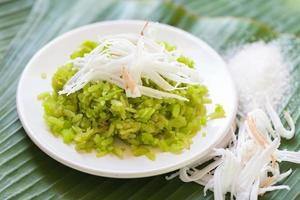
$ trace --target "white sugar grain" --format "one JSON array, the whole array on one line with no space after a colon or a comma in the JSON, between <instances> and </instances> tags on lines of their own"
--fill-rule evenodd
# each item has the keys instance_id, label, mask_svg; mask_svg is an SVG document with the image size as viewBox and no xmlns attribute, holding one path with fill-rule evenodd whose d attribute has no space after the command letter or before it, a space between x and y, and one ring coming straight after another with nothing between
<instances>
[{"instance_id":1,"label":"white sugar grain","mask_svg":"<svg viewBox=\"0 0 300 200\"><path fill-rule=\"evenodd\" d=\"M235 81L239 96L239 112L243 115L256 108L264 108L265 103L267 98L275 108L277 111L280 107L280 106L291 89L291 79L289 67L285 62L279 46L273 43L267 44L263 42L257 42L244 46L235 52L234 55L229 58L228 62L228 66L234 80Z\"/></svg>"}]
</instances>

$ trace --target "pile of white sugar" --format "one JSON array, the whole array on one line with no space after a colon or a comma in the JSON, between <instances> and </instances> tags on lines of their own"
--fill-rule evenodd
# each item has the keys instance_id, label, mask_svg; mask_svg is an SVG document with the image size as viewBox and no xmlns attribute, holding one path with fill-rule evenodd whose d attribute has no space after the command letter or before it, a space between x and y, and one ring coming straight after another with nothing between
<instances>
[{"instance_id":1,"label":"pile of white sugar","mask_svg":"<svg viewBox=\"0 0 300 200\"><path fill-rule=\"evenodd\" d=\"M234 53L235 54L229 58L228 63L229 68L237 87L239 98L239 112L244 115L256 108L264 108L267 97L276 110L280 109L282 104L289 93L291 89L291 77L289 67L285 62L279 46L273 43L267 44L263 42L257 42L244 46Z\"/></svg>"}]
</instances>

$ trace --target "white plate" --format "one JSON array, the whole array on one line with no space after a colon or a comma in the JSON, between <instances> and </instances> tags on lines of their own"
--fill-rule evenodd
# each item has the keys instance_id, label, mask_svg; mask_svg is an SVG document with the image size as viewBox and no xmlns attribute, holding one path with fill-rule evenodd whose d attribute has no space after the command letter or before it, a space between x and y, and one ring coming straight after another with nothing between
<instances>
[{"instance_id":1,"label":"white plate","mask_svg":"<svg viewBox=\"0 0 300 200\"><path fill-rule=\"evenodd\" d=\"M23 72L19 82L17 93L17 107L19 116L24 128L29 136L36 145L51 157L64 164L75 169L91 174L110 177L127 178L143 177L156 175L172 171L182 167L204 157L211 148L224 139L235 117L237 108L237 100L235 88L229 73L223 60L211 47L201 40L182 30L167 25L161 24L157 24L159 39L176 45L188 56L194 59L198 68L201 77L204 81L204 84L208 86L213 103L217 103L222 104L226 112L226 118L212 121L208 123L206 130L206 137L203 137L200 133L194 138L194 142L189 150L185 150L182 154L178 155L167 153L158 153L155 162L143 157L126 156L122 159L109 155L104 157L98 158L92 153L88 154L84 154L76 152L73 146L69 146L63 143L61 139L53 136L49 131L43 119L43 109L40 101L37 100L37 95L46 91L51 91L51 78L56 69L67 61L71 53L86 39L96 40L98 35L102 35L133 32L140 32L145 22L127 20L125 21L109 21L88 25L71 31L60 36L49 43L36 53L27 65ZM42 72L47 74L47 80L40 79Z\"/></svg>"}]
</instances>

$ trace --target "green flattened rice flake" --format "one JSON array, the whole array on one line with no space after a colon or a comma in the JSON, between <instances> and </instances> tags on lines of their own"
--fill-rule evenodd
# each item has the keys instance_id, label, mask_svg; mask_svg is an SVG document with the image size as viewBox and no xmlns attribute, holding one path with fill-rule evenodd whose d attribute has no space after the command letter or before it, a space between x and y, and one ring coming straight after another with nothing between
<instances>
[{"instance_id":1,"label":"green flattened rice flake","mask_svg":"<svg viewBox=\"0 0 300 200\"><path fill-rule=\"evenodd\" d=\"M151 145L155 146L155 139L151 133L149 133L145 132L141 134L141 140L144 144Z\"/></svg>"},{"instance_id":2,"label":"green flattened rice flake","mask_svg":"<svg viewBox=\"0 0 300 200\"><path fill-rule=\"evenodd\" d=\"M147 122L155 112L156 110L154 108L150 108L148 106L147 108L143 108L138 110L135 115L134 117L138 120L143 122Z\"/></svg>"},{"instance_id":3,"label":"green flattened rice flake","mask_svg":"<svg viewBox=\"0 0 300 200\"><path fill-rule=\"evenodd\" d=\"M218 104L217 104L213 113L209 114L208 117L210 119L214 119L221 118L225 117L225 112L222 106Z\"/></svg>"},{"instance_id":4,"label":"green flattened rice flake","mask_svg":"<svg viewBox=\"0 0 300 200\"><path fill-rule=\"evenodd\" d=\"M97 156L102 156L112 154L122 158L125 149L118 144L121 142L130 147L132 153L136 156L145 156L151 160L155 160L155 155L151 148L157 148L164 152L181 153L184 149L188 149L192 143L192 139L209 120L226 116L224 110L221 105L216 105L214 112L208 115L206 109L206 105L211 103L206 86L202 85L185 85L187 90L176 90L171 92L190 99L187 102L169 98L157 99L145 96L134 98L128 98L125 93L124 90L115 85L105 81L87 83L81 90L67 96L58 94L65 84L78 70L71 64L67 64L58 68L52 79L53 93L42 93L38 97L43 103L45 121L53 134L62 138L65 143L70 144L75 144L76 150L83 152L97 151ZM72 59L83 56L93 50L98 44L92 41L85 41L76 52L71 55ZM183 63L190 67L194 65L193 61L181 55L177 60ZM152 81L143 80L143 83L149 87L158 88ZM172 51L177 48L167 43L162 43L168 51Z\"/></svg>"},{"instance_id":5,"label":"green flattened rice flake","mask_svg":"<svg viewBox=\"0 0 300 200\"><path fill-rule=\"evenodd\" d=\"M184 56L181 56L177 58L177 61L182 63L186 65L191 68L194 68L195 62L192 60Z\"/></svg>"},{"instance_id":6,"label":"green flattened rice flake","mask_svg":"<svg viewBox=\"0 0 300 200\"><path fill-rule=\"evenodd\" d=\"M101 151L97 152L96 156L98 157L102 157L108 154L108 152L104 152Z\"/></svg>"},{"instance_id":7,"label":"green flattened rice flake","mask_svg":"<svg viewBox=\"0 0 300 200\"><path fill-rule=\"evenodd\" d=\"M70 57L72 59L74 59L78 57L82 57L86 54L90 52L96 47L97 47L98 44L96 42L92 41L88 41L90 40L83 42L78 50L71 54Z\"/></svg>"},{"instance_id":8,"label":"green flattened rice flake","mask_svg":"<svg viewBox=\"0 0 300 200\"><path fill-rule=\"evenodd\" d=\"M61 133L62 129L63 131L64 125L64 120L62 119L51 116L45 116L45 119L47 123L50 128L51 131L56 135L62 134Z\"/></svg>"},{"instance_id":9,"label":"green flattened rice flake","mask_svg":"<svg viewBox=\"0 0 300 200\"><path fill-rule=\"evenodd\" d=\"M170 52L175 50L178 48L174 45L172 45L167 42L164 41L159 43L162 44L166 50Z\"/></svg>"},{"instance_id":10,"label":"green flattened rice flake","mask_svg":"<svg viewBox=\"0 0 300 200\"><path fill-rule=\"evenodd\" d=\"M112 153L120 158L123 158L123 153L124 155L125 148L119 147L115 145L114 146L114 147L112 151Z\"/></svg>"},{"instance_id":11,"label":"green flattened rice flake","mask_svg":"<svg viewBox=\"0 0 300 200\"><path fill-rule=\"evenodd\" d=\"M74 131L71 129L63 129L61 132L63 139L66 144L70 144L72 142L75 135Z\"/></svg>"},{"instance_id":12,"label":"green flattened rice flake","mask_svg":"<svg viewBox=\"0 0 300 200\"><path fill-rule=\"evenodd\" d=\"M84 41L81 46L83 48L89 48L89 52L86 53L88 53L93 50L93 49L97 47L98 43L97 43L93 41L87 40L88 41Z\"/></svg>"},{"instance_id":13,"label":"green flattened rice flake","mask_svg":"<svg viewBox=\"0 0 300 200\"><path fill-rule=\"evenodd\" d=\"M174 118L169 121L169 126L177 128L185 127L187 125L187 121L185 117L179 116L175 118Z\"/></svg>"},{"instance_id":14,"label":"green flattened rice flake","mask_svg":"<svg viewBox=\"0 0 300 200\"><path fill-rule=\"evenodd\" d=\"M134 155L137 156L142 156L144 155L151 160L155 160L155 155L149 148L141 146L132 146L131 149Z\"/></svg>"},{"instance_id":15,"label":"green flattened rice flake","mask_svg":"<svg viewBox=\"0 0 300 200\"><path fill-rule=\"evenodd\" d=\"M155 155L151 150L149 153L148 151L145 155L148 159L153 160L155 160L156 156Z\"/></svg>"},{"instance_id":16,"label":"green flattened rice flake","mask_svg":"<svg viewBox=\"0 0 300 200\"><path fill-rule=\"evenodd\" d=\"M44 92L42 93L37 96L38 100L44 100L49 97L50 97L51 94L48 92Z\"/></svg>"},{"instance_id":17,"label":"green flattened rice flake","mask_svg":"<svg viewBox=\"0 0 300 200\"><path fill-rule=\"evenodd\" d=\"M56 92L60 91L68 80L78 71L73 69L73 64L68 64L60 67L59 67L57 71L52 78L52 86L55 92Z\"/></svg>"},{"instance_id":18,"label":"green flattened rice flake","mask_svg":"<svg viewBox=\"0 0 300 200\"><path fill-rule=\"evenodd\" d=\"M47 78L47 74L45 73L41 73L41 77L42 79L46 79Z\"/></svg>"}]
</instances>

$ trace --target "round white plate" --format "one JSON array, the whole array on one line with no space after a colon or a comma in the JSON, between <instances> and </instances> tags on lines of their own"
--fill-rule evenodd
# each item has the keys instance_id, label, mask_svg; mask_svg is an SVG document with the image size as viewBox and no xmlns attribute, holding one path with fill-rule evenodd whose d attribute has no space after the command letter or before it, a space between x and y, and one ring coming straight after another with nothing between
<instances>
[{"instance_id":1,"label":"round white plate","mask_svg":"<svg viewBox=\"0 0 300 200\"><path fill-rule=\"evenodd\" d=\"M215 145L224 139L235 117L237 108L237 99L235 87L229 73L223 60L211 47L201 40L182 30L163 24L156 24L158 33L159 39L176 45L186 55L194 59L201 77L204 83L208 87L210 95L214 103L218 103L222 105L226 112L226 118L210 121L206 129L206 138L200 133L194 138L194 142L189 150L185 150L182 154L177 155L169 153L158 153L154 162L143 156L142 157L126 156L122 159L110 155L99 158L96 157L94 153L80 153L76 152L73 146L64 144L62 139L53 136L47 127L44 121L42 103L37 100L37 95L46 91L51 91L51 77L58 67L64 64L68 59L70 54L85 40L97 40L97 36L112 34L135 32L140 32L145 22L127 20L125 21L110 21L92 24L78 28L62 35L52 41L36 53L27 65L23 72L19 82L17 93L17 107L19 116L24 128L29 136L36 145L51 157L64 164L75 169L91 174L109 177L130 178L151 176L173 171L204 157ZM47 79L43 80L41 77L42 72L47 74ZM207 108L211 111L213 106Z\"/></svg>"}]
</instances>

